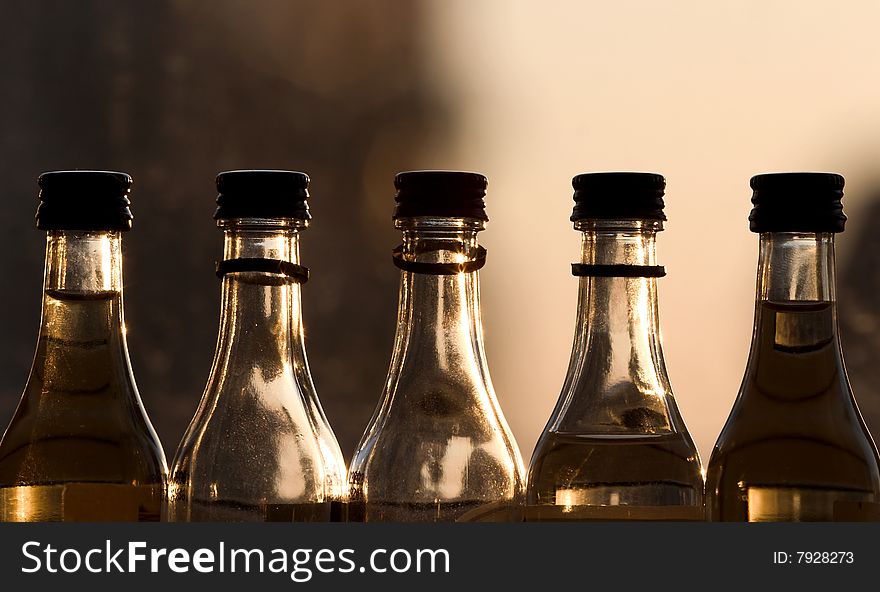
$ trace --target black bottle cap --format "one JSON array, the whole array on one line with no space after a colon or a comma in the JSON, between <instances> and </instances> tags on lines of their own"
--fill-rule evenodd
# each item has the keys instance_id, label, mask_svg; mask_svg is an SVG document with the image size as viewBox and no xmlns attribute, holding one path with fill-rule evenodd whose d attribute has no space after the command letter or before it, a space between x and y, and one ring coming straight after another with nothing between
<instances>
[{"instance_id":1,"label":"black bottle cap","mask_svg":"<svg viewBox=\"0 0 880 592\"><path fill-rule=\"evenodd\" d=\"M845 181L843 176L832 173L799 172L795 173L774 173L757 175L751 178L750 185L753 191L752 202L754 206L749 217L751 231L759 233L764 232L843 232L846 219L841 202Z\"/></svg>"},{"instance_id":2,"label":"black bottle cap","mask_svg":"<svg viewBox=\"0 0 880 592\"><path fill-rule=\"evenodd\" d=\"M307 174L300 172L280 170L233 170L219 173L216 178L216 184L219 194L217 198L218 206L214 215L214 219L253 218L294 218L304 220L311 219L307 202L309 197L308 188L310 180Z\"/></svg>"},{"instance_id":3,"label":"black bottle cap","mask_svg":"<svg viewBox=\"0 0 880 592\"><path fill-rule=\"evenodd\" d=\"M488 182L484 175L472 172L427 170L400 172L395 177L394 184L397 191L395 198L396 204L393 215L395 219L400 218L424 216L455 217L477 218L483 220L488 220L484 199Z\"/></svg>"},{"instance_id":4,"label":"black bottle cap","mask_svg":"<svg viewBox=\"0 0 880 592\"><path fill-rule=\"evenodd\" d=\"M45 172L38 177L40 203L36 215L36 226L42 230L118 230L125 231L131 229L133 216L130 210L129 192L133 180L127 173L108 171L70 170Z\"/></svg>"},{"instance_id":5,"label":"black bottle cap","mask_svg":"<svg viewBox=\"0 0 880 592\"><path fill-rule=\"evenodd\" d=\"M640 172L599 172L579 174L572 179L575 205L570 220L575 221L589 219L625 219L666 220L664 209L665 178L661 174Z\"/></svg>"}]
</instances>

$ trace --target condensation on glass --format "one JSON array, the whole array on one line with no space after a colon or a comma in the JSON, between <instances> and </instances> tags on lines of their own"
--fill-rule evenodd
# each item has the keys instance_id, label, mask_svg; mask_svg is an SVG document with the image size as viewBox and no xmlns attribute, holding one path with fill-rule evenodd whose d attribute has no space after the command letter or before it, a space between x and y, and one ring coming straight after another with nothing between
<instances>
[{"instance_id":1,"label":"condensation on glass","mask_svg":"<svg viewBox=\"0 0 880 592\"><path fill-rule=\"evenodd\" d=\"M665 366L659 328L656 277L580 277L577 319L570 363L559 400L533 454L529 474L526 515L528 521L558 520L702 520L704 516L702 475L699 456L677 408ZM661 220L577 220L574 227L583 233L581 264L600 266L656 266L656 233L663 228Z\"/></svg>"},{"instance_id":2,"label":"condensation on glass","mask_svg":"<svg viewBox=\"0 0 880 592\"><path fill-rule=\"evenodd\" d=\"M341 520L347 483L345 466L339 446L319 403L306 358L301 302L301 284L279 273L241 271L224 275L219 338L208 383L197 411L176 453L169 488L169 521L276 522ZM239 218L217 222L224 230L224 260L255 258L299 263L299 237L308 222L291 218L278 219Z\"/></svg>"},{"instance_id":3,"label":"condensation on glass","mask_svg":"<svg viewBox=\"0 0 880 592\"><path fill-rule=\"evenodd\" d=\"M484 352L477 271L440 275L402 271L395 344L382 399L361 440L350 467L350 487L349 520L407 522L486 521L519 521L524 489L523 470L519 450L506 423L493 390ZM419 263L464 263L478 256L477 233L484 228L484 221L472 218L420 216L396 219L395 226L403 232L402 258Z\"/></svg>"}]
</instances>

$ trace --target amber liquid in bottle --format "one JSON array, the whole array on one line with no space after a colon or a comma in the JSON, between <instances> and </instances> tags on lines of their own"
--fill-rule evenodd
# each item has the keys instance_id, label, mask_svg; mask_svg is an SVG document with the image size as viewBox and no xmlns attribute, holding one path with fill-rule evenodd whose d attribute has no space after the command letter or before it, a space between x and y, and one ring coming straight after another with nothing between
<instances>
[{"instance_id":1,"label":"amber liquid in bottle","mask_svg":"<svg viewBox=\"0 0 880 592\"><path fill-rule=\"evenodd\" d=\"M767 302L761 303L757 338L760 343L760 352L745 377L743 391L752 404L742 410L740 429L732 429L722 457L711 467L710 478L731 475L747 475L745 479L720 478L715 510L717 519L744 521L850 521L867 519L876 512L877 467L860 434L840 428L841 420L852 422L838 403L851 395L836 338L833 302Z\"/></svg>"},{"instance_id":2,"label":"amber liquid in bottle","mask_svg":"<svg viewBox=\"0 0 880 592\"><path fill-rule=\"evenodd\" d=\"M692 444L678 434L613 437L570 435L552 433L545 439L541 461L534 468L534 474L544 478L529 489L539 500L553 500L550 504L528 507L527 518L531 520L703 520L703 514L698 489L701 484Z\"/></svg>"},{"instance_id":3,"label":"amber liquid in bottle","mask_svg":"<svg viewBox=\"0 0 880 592\"><path fill-rule=\"evenodd\" d=\"M131 376L122 323L122 300L120 290L96 290L68 289L76 272L74 263L67 266L67 279L55 272L53 257L65 253L69 261L94 252L94 246L103 251L109 267L118 263L118 236L55 234L49 238L50 267L44 299L42 326L32 371L18 408L0 446L0 521L159 521L164 495L164 457L151 426L146 419Z\"/></svg>"},{"instance_id":4,"label":"amber liquid in bottle","mask_svg":"<svg viewBox=\"0 0 880 592\"><path fill-rule=\"evenodd\" d=\"M833 280L833 239L831 234L762 233L756 320L749 362L737 401L716 446L707 469L707 503L711 521L859 521L880 519L880 480L876 452L855 403L846 374L838 336Z\"/></svg>"}]
</instances>

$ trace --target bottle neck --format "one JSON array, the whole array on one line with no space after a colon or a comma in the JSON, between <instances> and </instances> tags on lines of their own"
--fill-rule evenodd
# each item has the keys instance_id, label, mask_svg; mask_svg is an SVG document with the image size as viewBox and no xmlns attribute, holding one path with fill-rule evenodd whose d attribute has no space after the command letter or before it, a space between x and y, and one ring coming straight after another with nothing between
<instances>
[{"instance_id":1,"label":"bottle neck","mask_svg":"<svg viewBox=\"0 0 880 592\"><path fill-rule=\"evenodd\" d=\"M440 275L402 271L395 351L392 358L392 376L405 371L409 364L419 372L432 370L434 365L450 381L487 383L488 377L483 348L482 329L479 304L479 283L477 271ZM419 217L398 219L395 224L403 233L402 256L405 260L423 263L462 263L475 259L478 249L477 233L484 228L484 221L468 218ZM475 389L449 389L462 393L485 393L486 389L482 387Z\"/></svg>"},{"instance_id":2,"label":"bottle neck","mask_svg":"<svg viewBox=\"0 0 880 592\"><path fill-rule=\"evenodd\" d=\"M76 392L96 393L115 385L109 392L127 392L134 388L128 360L122 300L121 234L116 231L51 231L48 235L40 334L30 380L41 384L40 391L57 393ZM71 371L70 359L76 359L77 371Z\"/></svg>"},{"instance_id":3,"label":"bottle neck","mask_svg":"<svg viewBox=\"0 0 880 592\"><path fill-rule=\"evenodd\" d=\"M586 331L582 354L585 357L604 351L604 359L591 362L609 383L635 382L648 392L659 393L666 391L667 380L659 334L657 294L657 279L652 277L585 277L580 280L580 304L578 314L578 326ZM583 231L582 252L582 264L605 265L656 266L656 232L662 229L662 223L650 221L586 222L578 228Z\"/></svg>"},{"instance_id":4,"label":"bottle neck","mask_svg":"<svg viewBox=\"0 0 880 592\"><path fill-rule=\"evenodd\" d=\"M281 274L249 271L239 271L223 276L220 333L214 368L229 367L246 368L261 372L266 381L284 372L292 372L293 352L303 348L303 332L301 320L301 285ZM278 260L299 264L299 233L306 225L305 221L282 219L235 219L220 222L224 232L223 258L227 260L252 258Z\"/></svg>"},{"instance_id":5,"label":"bottle neck","mask_svg":"<svg viewBox=\"0 0 880 592\"><path fill-rule=\"evenodd\" d=\"M51 293L60 293L75 297L113 293L122 293L121 233L116 231L101 232L97 231L84 232L80 231L50 231L47 237L47 251L44 284L45 291Z\"/></svg>"},{"instance_id":6,"label":"bottle neck","mask_svg":"<svg viewBox=\"0 0 880 592\"><path fill-rule=\"evenodd\" d=\"M834 235L830 233L761 233L760 243L756 299L760 302L836 302L834 246Z\"/></svg>"},{"instance_id":7,"label":"bottle neck","mask_svg":"<svg viewBox=\"0 0 880 592\"><path fill-rule=\"evenodd\" d=\"M836 306L835 271L833 233L761 233L754 328L748 366L742 392L749 396L772 393L776 396L793 400L814 394L816 385L831 384L843 377L844 387L836 391L848 398L849 387L842 372L843 360L839 340ZM760 388L745 388L756 380ZM781 382L773 377L787 377Z\"/></svg>"},{"instance_id":8,"label":"bottle neck","mask_svg":"<svg viewBox=\"0 0 880 592\"><path fill-rule=\"evenodd\" d=\"M121 233L117 231L50 231L47 238L41 337L51 337L54 343L86 341L93 339L119 338L124 348L125 341L122 296L122 272ZM95 302L94 307L71 306L77 302ZM90 310L91 314L82 314L81 310ZM105 302L107 306L99 306L97 302Z\"/></svg>"},{"instance_id":9,"label":"bottle neck","mask_svg":"<svg viewBox=\"0 0 880 592\"><path fill-rule=\"evenodd\" d=\"M580 277L576 332L569 369L559 404L549 427L560 432L607 434L639 433L652 434L674 430L677 419L666 398L671 393L663 356L659 328L656 277L600 277ZM594 265L656 266L656 233L662 229L662 222L642 220L584 220L576 223L576 229L583 231L581 263Z\"/></svg>"}]
</instances>

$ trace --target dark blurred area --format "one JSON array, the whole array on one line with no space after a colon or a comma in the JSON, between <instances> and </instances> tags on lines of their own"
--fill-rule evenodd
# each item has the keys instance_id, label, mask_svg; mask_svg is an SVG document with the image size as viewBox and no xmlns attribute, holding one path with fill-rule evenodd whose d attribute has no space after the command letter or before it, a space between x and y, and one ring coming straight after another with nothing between
<instances>
[{"instance_id":1,"label":"dark blurred area","mask_svg":"<svg viewBox=\"0 0 880 592\"><path fill-rule=\"evenodd\" d=\"M212 359L219 315L219 286L212 269L223 242L213 220L216 172L235 168L275 168L303 170L311 175L313 225L303 237L302 258L313 274L303 296L308 354L319 395L346 455L351 455L380 395L393 339L398 279L388 254L398 237L391 224L392 176L398 169L421 167L420 152L446 130L448 114L438 99L425 95L417 30L419 4L392 0L329 2L313 0L111 2L91 0L72 2L12 0L3 3L0 103L3 190L2 249L9 285L2 300L2 338L0 347L0 424L7 425L27 378L39 322L44 240L32 222L37 203L36 175L45 170L92 168L126 171L133 176L134 229L124 238L126 315L132 361L140 392L170 460L202 393Z\"/></svg>"},{"instance_id":2,"label":"dark blurred area","mask_svg":"<svg viewBox=\"0 0 880 592\"><path fill-rule=\"evenodd\" d=\"M880 272L880 238L871 221L880 219L880 183L875 183L860 197L863 205L859 215L863 223L841 239L848 242L849 256L838 263L839 309L839 322L847 372L861 412L876 443L880 441Z\"/></svg>"}]
</instances>

